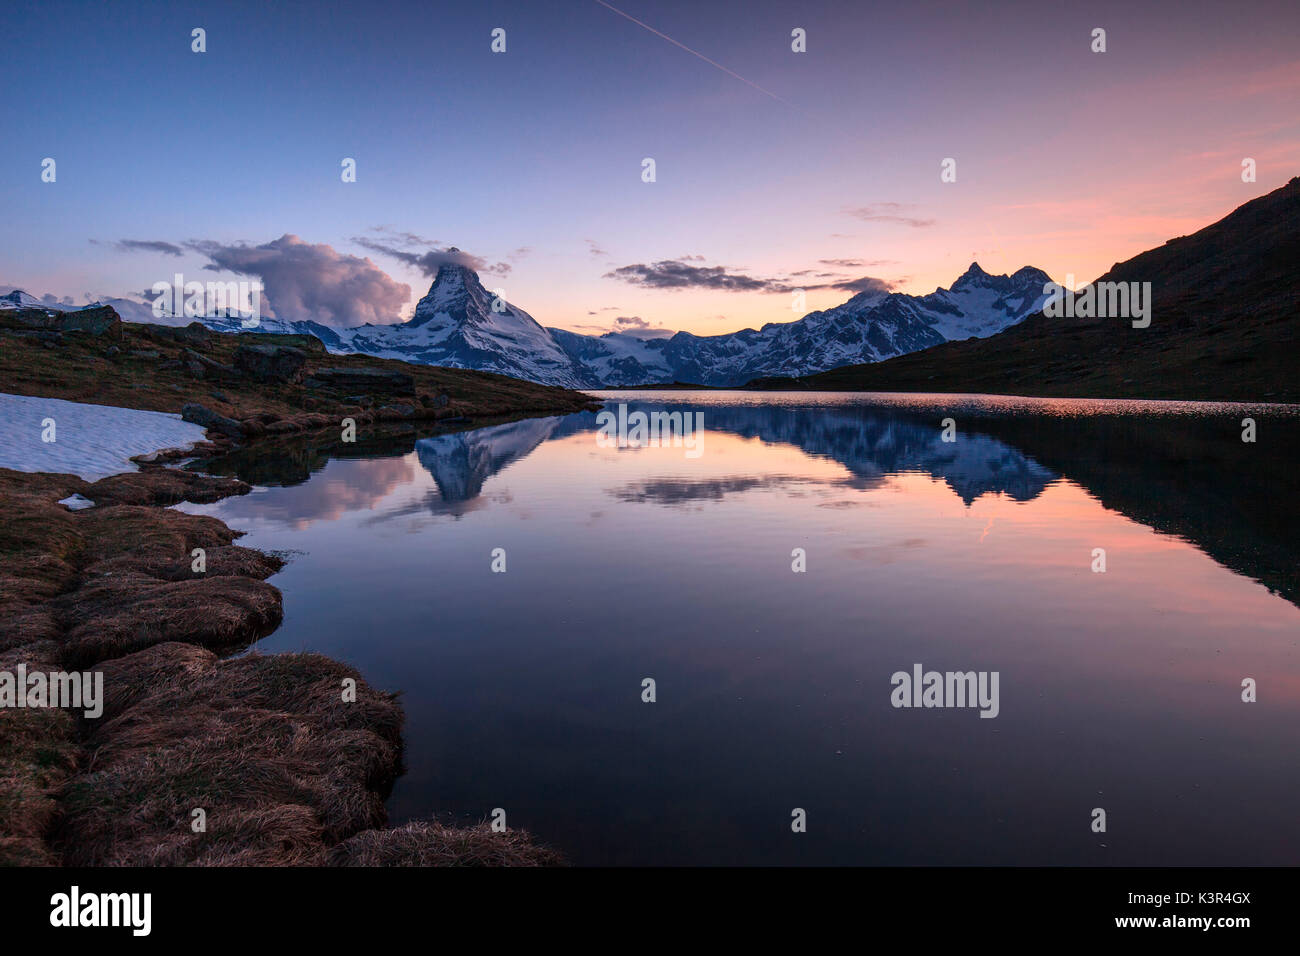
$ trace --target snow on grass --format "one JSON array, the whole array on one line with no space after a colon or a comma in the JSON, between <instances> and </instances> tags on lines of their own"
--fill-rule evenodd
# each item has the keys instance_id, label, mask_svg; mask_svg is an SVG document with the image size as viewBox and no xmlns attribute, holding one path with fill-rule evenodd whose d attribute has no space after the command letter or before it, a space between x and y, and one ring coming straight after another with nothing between
<instances>
[{"instance_id":1,"label":"snow on grass","mask_svg":"<svg viewBox=\"0 0 1300 956\"><path fill-rule=\"evenodd\" d=\"M129 458L168 447L187 447L206 438L204 428L181 420L179 415L0 393L0 467L27 472L71 473L90 481L137 469ZM52 434L47 419L53 419Z\"/></svg>"}]
</instances>

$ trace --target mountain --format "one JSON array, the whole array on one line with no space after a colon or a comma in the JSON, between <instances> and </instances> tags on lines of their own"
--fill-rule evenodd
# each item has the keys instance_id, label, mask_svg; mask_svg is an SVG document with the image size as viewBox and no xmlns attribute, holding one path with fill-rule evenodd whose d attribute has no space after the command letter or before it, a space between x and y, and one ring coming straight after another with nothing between
<instances>
[{"instance_id":1,"label":"mountain","mask_svg":"<svg viewBox=\"0 0 1300 956\"><path fill-rule=\"evenodd\" d=\"M860 364L797 378L771 378L749 383L756 388L968 392L1061 396L1300 402L1300 379L1295 374L1295 357L1300 335L1300 178L1241 206L1220 221L1115 265L1095 282L1151 282L1150 326L1136 329L1127 318L1050 317L1040 313L987 339L943 344L876 364Z\"/></svg>"},{"instance_id":2,"label":"mountain","mask_svg":"<svg viewBox=\"0 0 1300 956\"><path fill-rule=\"evenodd\" d=\"M461 265L442 264L427 294L419 302L411 319L398 325L368 325L340 332L351 350L416 363L489 371L546 384L580 388L597 382L557 344L551 333L524 311L485 289L474 271Z\"/></svg>"},{"instance_id":3,"label":"mountain","mask_svg":"<svg viewBox=\"0 0 1300 956\"><path fill-rule=\"evenodd\" d=\"M290 321L271 317L258 319L256 325L250 325L236 313L232 312L225 315L209 315L200 320L205 326L216 331L228 333L250 332L259 333L313 336L321 340L329 351L341 353L353 351L348 345L346 334L352 330L341 330L311 320ZM153 319L149 321L162 323L167 319Z\"/></svg>"},{"instance_id":4,"label":"mountain","mask_svg":"<svg viewBox=\"0 0 1300 956\"><path fill-rule=\"evenodd\" d=\"M952 286L921 297L873 290L859 293L837 308L810 313L795 322L766 324L762 328L706 337L681 331L670 338L643 340L613 333L597 337L550 330L574 360L589 369L606 385L654 384L681 381L712 385L735 385L763 375L794 375L865 361L877 361L952 340L993 335L1042 307L1048 275L1028 266L1011 275L991 276L974 263Z\"/></svg>"},{"instance_id":5,"label":"mountain","mask_svg":"<svg viewBox=\"0 0 1300 956\"><path fill-rule=\"evenodd\" d=\"M0 309L40 309L64 311L66 307L52 305L33 296L20 289L15 289L5 294L0 296Z\"/></svg>"},{"instance_id":6,"label":"mountain","mask_svg":"<svg viewBox=\"0 0 1300 956\"><path fill-rule=\"evenodd\" d=\"M184 325L194 320L188 317L154 316L151 305L132 300L112 297L99 299L82 305L70 305L50 298L40 299L16 288L0 295L0 310L31 309L40 309L50 314L80 312L111 307L123 321L144 324Z\"/></svg>"},{"instance_id":7,"label":"mountain","mask_svg":"<svg viewBox=\"0 0 1300 956\"><path fill-rule=\"evenodd\" d=\"M542 326L526 312L485 290L473 269L445 263L408 322L337 329L314 323L264 319L257 330L317 335L332 352L359 353L426 364L490 371L548 384L582 388L689 381L709 385L736 385L763 375L797 375L863 361L876 361L953 340L993 335L1042 307L1048 275L1028 266L1012 275L991 276L974 263L952 286L921 297L881 291L862 292L836 308L811 313L796 321L710 337L680 332L669 338L643 339L615 332L595 337ZM223 332L247 331L237 318L208 318L204 324Z\"/></svg>"},{"instance_id":8,"label":"mountain","mask_svg":"<svg viewBox=\"0 0 1300 956\"><path fill-rule=\"evenodd\" d=\"M991 336L1017 323L1043 305L1048 275L1028 266L1011 275L991 276L975 263L949 287L921 297L875 290L859 293L835 308L809 313L799 320L709 337L680 332L668 338L644 339L618 332L592 336L542 326L526 312L485 289L472 268L444 263L409 321L396 324L337 328L309 320L260 319L255 326L234 313L208 315L198 320L211 329L224 333L261 332L316 336L330 352L398 359L419 364L489 371L540 383L576 388L693 382L713 386L735 386L763 376L797 376L862 362L875 362L955 340ZM186 324L190 317L154 317L150 306L126 300L107 300L127 322ZM86 307L53 306L17 289L0 296L0 309L37 308L64 312Z\"/></svg>"}]
</instances>

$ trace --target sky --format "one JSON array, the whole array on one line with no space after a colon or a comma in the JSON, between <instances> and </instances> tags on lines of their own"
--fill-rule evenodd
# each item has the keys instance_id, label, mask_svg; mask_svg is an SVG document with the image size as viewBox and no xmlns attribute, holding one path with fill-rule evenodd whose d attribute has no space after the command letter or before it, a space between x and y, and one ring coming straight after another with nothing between
<instances>
[{"instance_id":1,"label":"sky","mask_svg":"<svg viewBox=\"0 0 1300 956\"><path fill-rule=\"evenodd\" d=\"M791 320L877 286L920 295L948 285L974 261L995 275L1030 265L1084 282L1144 250L1200 228L1300 174L1300 5L1293 0L977 3L733 0L477 0L473 3L7 3L0 12L7 57L0 116L8 147L0 152L0 285L73 300L142 296L180 271L189 281L260 279L274 314L342 325L406 319L442 261L463 261L543 325L583 332L684 330L707 335ZM1242 182L1242 159L1255 159L1256 182ZM1105 29L1106 52L1092 52L1094 29ZM955 181L941 182L941 163L955 159ZM793 51L792 30L805 31L806 52ZM205 52L193 52L193 29L205 30ZM343 160L355 160L355 182L343 182ZM505 30L505 52L492 52L495 29ZM654 182L644 182L644 159L654 159Z\"/></svg>"}]
</instances>

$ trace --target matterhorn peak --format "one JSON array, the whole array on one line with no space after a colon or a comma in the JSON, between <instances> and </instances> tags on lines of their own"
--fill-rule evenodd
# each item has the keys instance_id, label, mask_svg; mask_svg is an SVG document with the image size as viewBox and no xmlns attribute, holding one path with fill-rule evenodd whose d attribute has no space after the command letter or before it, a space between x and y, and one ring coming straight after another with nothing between
<instances>
[{"instance_id":1,"label":"matterhorn peak","mask_svg":"<svg viewBox=\"0 0 1300 956\"><path fill-rule=\"evenodd\" d=\"M408 325L422 326L440 315L458 324L483 320L493 309L494 296L484 288L476 272L468 266L454 261L446 261L441 264L427 293L419 302ZM447 252L459 252L453 248Z\"/></svg>"}]
</instances>

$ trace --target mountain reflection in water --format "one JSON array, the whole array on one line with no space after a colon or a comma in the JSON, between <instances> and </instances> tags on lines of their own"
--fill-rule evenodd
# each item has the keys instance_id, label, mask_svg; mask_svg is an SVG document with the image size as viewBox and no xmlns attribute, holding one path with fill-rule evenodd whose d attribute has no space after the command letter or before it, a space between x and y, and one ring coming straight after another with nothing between
<instances>
[{"instance_id":1,"label":"mountain reflection in water","mask_svg":"<svg viewBox=\"0 0 1300 956\"><path fill-rule=\"evenodd\" d=\"M737 392L694 392L664 400L664 393L604 393L612 407L623 401L645 412L703 408L705 428L772 445L788 445L846 468L845 487L870 490L903 473L922 473L943 481L966 505L987 494L1002 494L1015 501L1031 501L1062 476L1132 519L1192 543L1229 568L1252 577L1293 602L1300 602L1300 505L1296 499L1300 484L1292 464L1300 433L1300 410L1293 406L1237 406L1224 404L947 396L871 396L867 403L841 393L823 396L796 393L785 400L730 404ZM375 464L353 474L347 483L331 482L313 494L265 502L289 522L368 507L412 477L411 463L394 459L414 450L416 462L432 476L437 491L424 496L422 506L434 514L457 515L489 505L479 500L487 480L548 442L596 430L597 412L531 419L421 439L412 428L358 445L300 439L262 444L201 466L257 484L286 487L304 482L333 459L367 458ZM797 476L737 475L706 480L661 476L610 491L620 499L674 504L720 498L731 492L800 481ZM1241 418L1253 415L1263 436L1253 444L1240 441ZM941 420L952 416L957 424L957 441L943 442Z\"/></svg>"}]
</instances>

